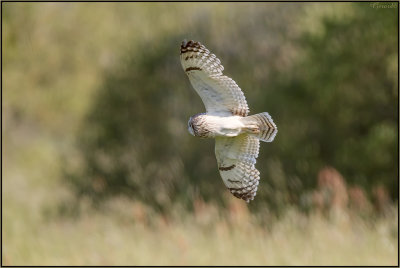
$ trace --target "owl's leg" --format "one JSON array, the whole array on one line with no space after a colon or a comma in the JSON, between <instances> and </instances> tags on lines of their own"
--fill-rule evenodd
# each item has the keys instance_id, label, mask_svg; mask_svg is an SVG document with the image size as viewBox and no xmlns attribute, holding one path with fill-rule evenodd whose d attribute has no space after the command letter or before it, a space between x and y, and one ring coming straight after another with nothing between
<instances>
[{"instance_id":1,"label":"owl's leg","mask_svg":"<svg viewBox=\"0 0 400 268\"><path fill-rule=\"evenodd\" d=\"M245 131L251 134L258 134L260 131L259 127L256 125L248 125L245 127Z\"/></svg>"}]
</instances>

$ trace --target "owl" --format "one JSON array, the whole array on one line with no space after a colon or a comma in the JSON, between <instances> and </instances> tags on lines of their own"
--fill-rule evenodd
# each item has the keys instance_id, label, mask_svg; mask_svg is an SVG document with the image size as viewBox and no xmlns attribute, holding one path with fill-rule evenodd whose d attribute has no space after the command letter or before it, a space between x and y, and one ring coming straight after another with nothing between
<instances>
[{"instance_id":1,"label":"owl","mask_svg":"<svg viewBox=\"0 0 400 268\"><path fill-rule=\"evenodd\" d=\"M244 94L234 80L222 74L224 68L218 58L199 42L184 40L181 45L180 52L181 64L193 87L201 98L205 106L206 112L197 114L191 117L188 122L188 130L194 137L215 138L215 153L219 172L225 185L234 196L248 202L254 199L258 188L260 172L254 167L259 153L259 141L272 142L277 134L277 128L270 115L266 112L248 116L249 110Z\"/></svg>"}]
</instances>

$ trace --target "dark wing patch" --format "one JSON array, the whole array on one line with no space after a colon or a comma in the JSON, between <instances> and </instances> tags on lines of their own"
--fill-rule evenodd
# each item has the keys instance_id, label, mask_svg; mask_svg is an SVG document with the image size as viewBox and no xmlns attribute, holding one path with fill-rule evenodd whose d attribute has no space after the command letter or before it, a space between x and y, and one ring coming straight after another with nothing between
<instances>
[{"instance_id":1,"label":"dark wing patch","mask_svg":"<svg viewBox=\"0 0 400 268\"><path fill-rule=\"evenodd\" d=\"M185 73L186 72L194 70L198 70L201 71L202 69L198 67L189 67L185 69Z\"/></svg>"},{"instance_id":2,"label":"dark wing patch","mask_svg":"<svg viewBox=\"0 0 400 268\"><path fill-rule=\"evenodd\" d=\"M227 171L231 170L237 166L233 164L233 165L225 167L221 166L218 168L220 171Z\"/></svg>"}]
</instances>

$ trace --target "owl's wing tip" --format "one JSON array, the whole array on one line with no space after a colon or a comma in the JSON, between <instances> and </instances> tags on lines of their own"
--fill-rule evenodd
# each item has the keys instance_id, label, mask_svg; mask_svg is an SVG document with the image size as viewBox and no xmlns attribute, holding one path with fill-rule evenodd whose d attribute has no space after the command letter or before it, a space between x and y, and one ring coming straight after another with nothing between
<instances>
[{"instance_id":1,"label":"owl's wing tip","mask_svg":"<svg viewBox=\"0 0 400 268\"><path fill-rule=\"evenodd\" d=\"M181 44L181 48L194 47L199 48L202 44L199 42L191 40L188 41L187 39L184 39Z\"/></svg>"}]
</instances>

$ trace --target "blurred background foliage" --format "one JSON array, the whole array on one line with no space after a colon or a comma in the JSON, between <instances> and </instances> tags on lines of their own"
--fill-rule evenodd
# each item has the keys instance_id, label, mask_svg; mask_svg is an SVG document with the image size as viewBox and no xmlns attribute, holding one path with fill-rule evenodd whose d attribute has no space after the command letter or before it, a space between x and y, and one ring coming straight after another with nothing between
<instances>
[{"instance_id":1,"label":"blurred background foliage","mask_svg":"<svg viewBox=\"0 0 400 268\"><path fill-rule=\"evenodd\" d=\"M156 248L160 255L159 264L289 264L392 264L397 253L398 224L395 207L387 208L398 200L398 3L57 3L9 3L2 3L2 175L3 232L7 246L3 255L5 264L77 264L155 264L150 250ZM179 47L183 39L200 41L221 59L227 75L233 78L244 91L252 114L268 111L280 129L273 143L262 143L257 165L262 175L256 199L247 206L229 194L218 173L214 153L214 141L192 137L187 130L187 122L190 116L205 110L181 67L179 59ZM327 223L317 215L333 209L355 209L370 220L372 215L392 215L370 226L350 217L351 228L341 222ZM284 221L273 224L280 212L285 214ZM312 212L308 218L292 209ZM248 252L238 251L243 244L250 245ZM81 210L80 218L68 216Z\"/></svg>"},{"instance_id":2,"label":"blurred background foliage","mask_svg":"<svg viewBox=\"0 0 400 268\"><path fill-rule=\"evenodd\" d=\"M252 202L251 207L266 206L279 210L283 205L294 204L307 208L311 203L310 194L317 185L317 174L324 166L332 166L342 174L349 185L358 185L371 194L373 188L384 185L393 201L398 199L398 158L397 9L378 9L364 3L313 4L309 3L218 4L186 3L172 5L143 3L99 4L94 9L87 3L50 4L6 4L4 14L4 94L3 119L5 147L11 146L15 127L23 127L33 135L47 135L56 142L57 158L64 178L79 196L88 196L96 203L112 195L126 195L162 210L178 202L190 208L196 198L223 204L225 188L216 169L213 140L199 140L188 134L186 122L191 115L204 111L204 107L181 68L179 60L179 44L184 39L199 40L221 59L225 67L225 73L236 81L245 93L252 113L269 111L280 129L274 143L262 144L257 166L262 175L256 202ZM59 13L58 21L46 24L48 17Z\"/></svg>"},{"instance_id":3,"label":"blurred background foliage","mask_svg":"<svg viewBox=\"0 0 400 268\"><path fill-rule=\"evenodd\" d=\"M290 202L297 204L308 191L316 187L316 177L319 170L327 165L335 167L343 174L349 184L359 185L368 190L381 183L390 190L392 198L397 198L397 135L398 123L397 63L396 14L392 10L379 12L364 4L347 4L330 11L311 22L302 20L307 10L298 9L308 5L276 5L270 10L266 4L265 9L252 5L243 5L243 9L230 5L212 12L205 12L191 19L191 25L182 25L180 30L138 42L137 50L129 49L121 55L125 59L109 71L105 71L103 81L77 134L82 161L81 173L65 167L80 195L90 194L96 199L112 194L125 194L161 208L180 202L192 204L195 197L220 201L226 189L220 181L213 152L214 141L194 139L186 130L188 117L204 110L202 103L192 89L180 66L178 52L180 41L186 38L201 41L221 59L226 68L225 73L234 78L244 91L253 113L269 111L279 127L279 135L273 144L263 144L257 166L263 176L255 204L277 208ZM316 24L314 30L307 23ZM252 19L239 19L241 15ZM283 10L286 16L278 16Z\"/></svg>"}]
</instances>

